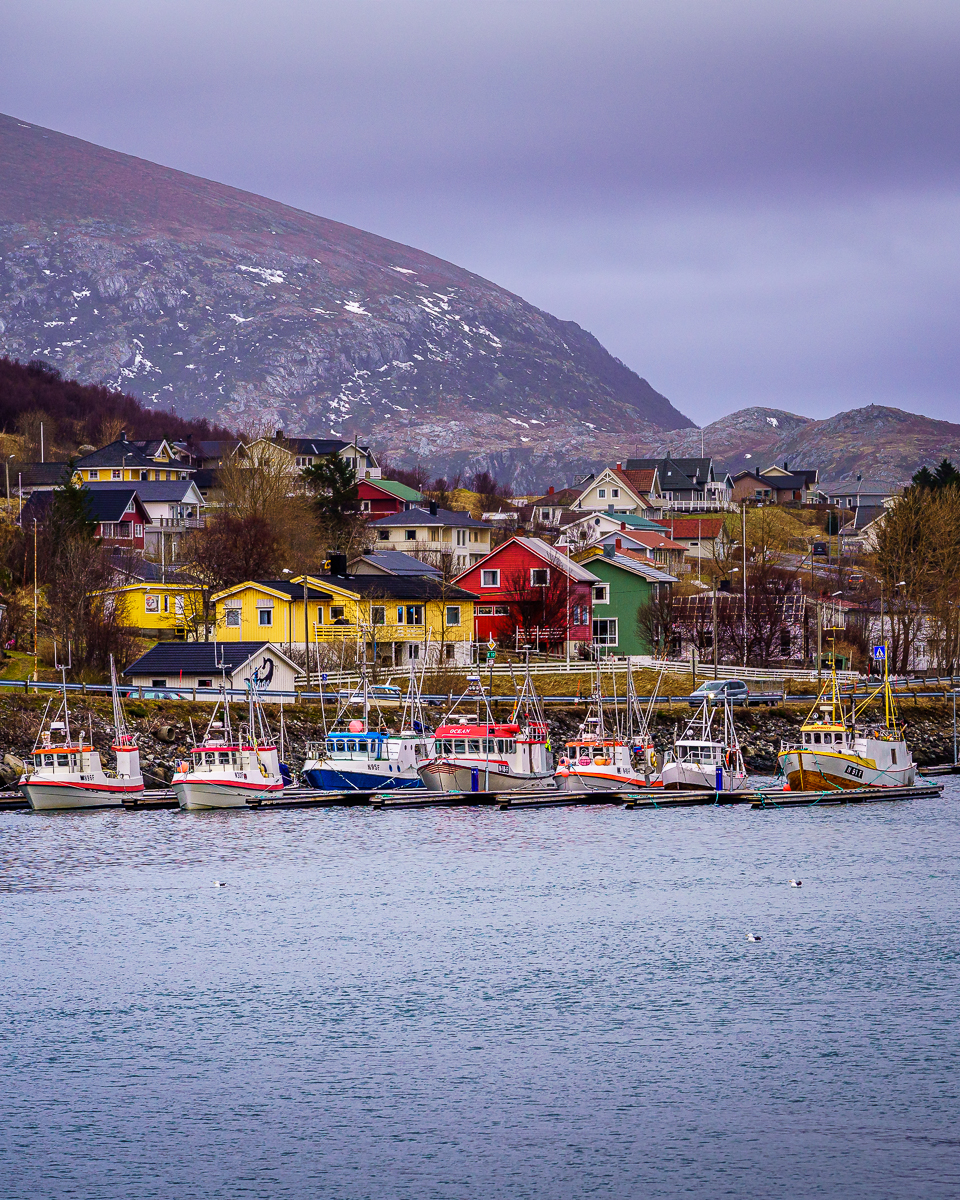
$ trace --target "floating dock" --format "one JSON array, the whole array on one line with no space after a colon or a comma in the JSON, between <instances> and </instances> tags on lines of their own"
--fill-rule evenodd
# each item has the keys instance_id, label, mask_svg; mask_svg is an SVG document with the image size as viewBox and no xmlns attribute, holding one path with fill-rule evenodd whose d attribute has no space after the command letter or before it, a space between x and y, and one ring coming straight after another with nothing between
<instances>
[{"instance_id":1,"label":"floating dock","mask_svg":"<svg viewBox=\"0 0 960 1200\"><path fill-rule=\"evenodd\" d=\"M366 807L376 811L464 807L489 807L502 811L562 807L615 806L626 810L745 806L758 810L890 802L941 796L945 785L939 781L919 783L909 787L796 792L777 788L743 789L738 791L670 790L655 787L626 791L571 793L545 789L507 792L432 792L425 789L400 789L380 791L330 791L293 787L263 799L247 801L246 807L254 810L308 808ZM123 799L124 810L134 812L179 808L177 796L170 788L145 791L140 797ZM0 791L0 811L29 808L29 801L18 791Z\"/></svg>"}]
</instances>

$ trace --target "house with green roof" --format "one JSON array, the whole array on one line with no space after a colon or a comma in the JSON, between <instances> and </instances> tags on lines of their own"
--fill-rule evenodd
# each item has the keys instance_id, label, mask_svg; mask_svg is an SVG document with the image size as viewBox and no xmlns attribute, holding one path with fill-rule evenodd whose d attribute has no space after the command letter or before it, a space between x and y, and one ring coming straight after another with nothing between
<instances>
[{"instance_id":1,"label":"house with green roof","mask_svg":"<svg viewBox=\"0 0 960 1200\"><path fill-rule=\"evenodd\" d=\"M374 518L402 512L414 507L425 507L427 502L424 496L417 490L397 481L385 479L364 479L358 482L358 493L361 511L369 514Z\"/></svg>"},{"instance_id":2,"label":"house with green roof","mask_svg":"<svg viewBox=\"0 0 960 1200\"><path fill-rule=\"evenodd\" d=\"M676 577L648 563L641 561L641 556L609 543L592 547L574 556L599 580L593 586L593 641L601 654L618 655L651 654L655 648L637 630L637 613L640 608L662 600L669 600Z\"/></svg>"}]
</instances>

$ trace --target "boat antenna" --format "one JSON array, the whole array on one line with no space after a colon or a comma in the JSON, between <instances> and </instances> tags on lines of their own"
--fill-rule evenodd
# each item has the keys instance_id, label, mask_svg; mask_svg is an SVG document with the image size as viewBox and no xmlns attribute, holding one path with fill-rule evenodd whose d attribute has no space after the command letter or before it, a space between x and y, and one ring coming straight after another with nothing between
<instances>
[{"instance_id":1,"label":"boat antenna","mask_svg":"<svg viewBox=\"0 0 960 1200\"><path fill-rule=\"evenodd\" d=\"M67 701L67 688L66 675L68 670L72 669L72 643L68 640L68 660L66 664L57 662L58 650L56 641L54 641L54 667L62 672L62 705L64 713L66 740L68 744L72 741L69 720L69 711Z\"/></svg>"}]
</instances>

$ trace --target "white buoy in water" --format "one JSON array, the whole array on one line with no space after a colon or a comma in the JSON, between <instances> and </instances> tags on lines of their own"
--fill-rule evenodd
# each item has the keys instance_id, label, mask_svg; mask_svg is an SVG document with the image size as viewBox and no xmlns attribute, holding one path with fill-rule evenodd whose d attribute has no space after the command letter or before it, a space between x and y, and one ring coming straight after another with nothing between
<instances>
[{"instance_id":1,"label":"white buoy in water","mask_svg":"<svg viewBox=\"0 0 960 1200\"><path fill-rule=\"evenodd\" d=\"M800 880L792 878L788 881L791 887L798 888L802 886L802 881Z\"/></svg>"},{"instance_id":2,"label":"white buoy in water","mask_svg":"<svg viewBox=\"0 0 960 1200\"><path fill-rule=\"evenodd\" d=\"M762 940L761 936L750 933L747 935L746 940L753 942L759 942Z\"/></svg>"}]
</instances>

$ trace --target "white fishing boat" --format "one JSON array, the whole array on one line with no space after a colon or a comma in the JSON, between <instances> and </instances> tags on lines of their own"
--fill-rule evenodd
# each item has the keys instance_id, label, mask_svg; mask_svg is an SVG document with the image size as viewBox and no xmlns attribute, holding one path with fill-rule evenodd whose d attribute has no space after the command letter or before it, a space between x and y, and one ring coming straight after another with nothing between
<instances>
[{"instance_id":1,"label":"white fishing boat","mask_svg":"<svg viewBox=\"0 0 960 1200\"><path fill-rule=\"evenodd\" d=\"M558 763L555 777L560 790L577 793L638 790L658 783L656 752L650 735L647 716L639 709L633 689L632 672L628 663L625 727L621 730L616 708L612 728L608 729L601 684L601 667L598 661L596 681L587 714L576 737L567 743Z\"/></svg>"},{"instance_id":2,"label":"white fishing boat","mask_svg":"<svg viewBox=\"0 0 960 1200\"><path fill-rule=\"evenodd\" d=\"M468 691L485 702L486 721L465 722L452 715L436 729L433 755L419 764L419 774L425 788L435 792L502 792L518 790L555 790L556 784L546 722L528 670L523 687L516 699L508 722L498 723L493 720L489 701L477 676L468 678ZM453 710L465 699L460 697Z\"/></svg>"},{"instance_id":3,"label":"white fishing boat","mask_svg":"<svg viewBox=\"0 0 960 1200\"><path fill-rule=\"evenodd\" d=\"M255 691L252 681L248 681L248 717L235 734L232 728L229 699L224 688L215 705L203 737L194 745L189 759L179 763L171 784L181 808L189 810L243 808L281 792L284 786L277 748L273 743L260 700Z\"/></svg>"},{"instance_id":4,"label":"white fishing boat","mask_svg":"<svg viewBox=\"0 0 960 1200\"><path fill-rule=\"evenodd\" d=\"M665 757L661 778L664 789L727 791L736 791L745 786L747 775L734 723L732 705L727 699L718 705L707 697Z\"/></svg>"},{"instance_id":5,"label":"white fishing boat","mask_svg":"<svg viewBox=\"0 0 960 1200\"><path fill-rule=\"evenodd\" d=\"M66 683L66 667L62 666L63 686L60 706L48 723L45 712L27 771L18 784L33 809L39 811L69 809L120 807L125 799L135 798L143 793L144 785L135 738L127 729L118 690L114 665L111 656L111 674L114 734L112 749L115 756L116 771L103 769L99 752L93 746L92 734L85 741L82 732L75 738L71 730Z\"/></svg>"},{"instance_id":6,"label":"white fishing boat","mask_svg":"<svg viewBox=\"0 0 960 1200\"><path fill-rule=\"evenodd\" d=\"M799 741L783 744L778 755L778 766L789 788L795 790L841 790L912 786L916 780L916 766L897 717L888 675L885 670L884 681L858 704L852 697L846 711L834 671L801 727ZM881 693L884 697L884 721L867 721L864 711Z\"/></svg>"}]
</instances>

